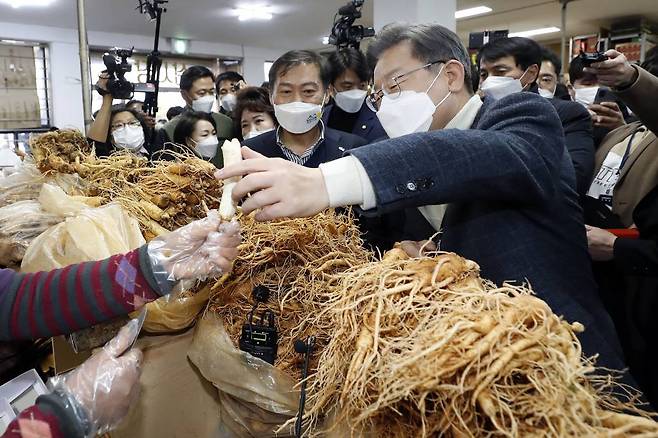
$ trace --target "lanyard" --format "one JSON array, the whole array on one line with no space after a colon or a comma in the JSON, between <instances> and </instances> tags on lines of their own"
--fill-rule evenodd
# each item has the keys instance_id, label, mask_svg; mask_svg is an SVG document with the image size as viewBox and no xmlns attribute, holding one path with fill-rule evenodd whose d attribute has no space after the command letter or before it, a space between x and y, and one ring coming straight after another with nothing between
<instances>
[{"instance_id":1,"label":"lanyard","mask_svg":"<svg viewBox=\"0 0 658 438\"><path fill-rule=\"evenodd\" d=\"M624 154L619 167L618 174L621 173L622 170L628 159L630 155L632 144L633 141L636 134L640 132L645 132L646 130L645 126L640 126L634 131L630 137Z\"/></svg>"}]
</instances>

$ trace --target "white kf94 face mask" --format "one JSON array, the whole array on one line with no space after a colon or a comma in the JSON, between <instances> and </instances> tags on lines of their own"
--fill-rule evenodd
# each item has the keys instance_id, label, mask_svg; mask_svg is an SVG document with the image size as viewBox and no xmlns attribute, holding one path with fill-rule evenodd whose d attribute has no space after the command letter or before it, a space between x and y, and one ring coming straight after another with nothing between
<instances>
[{"instance_id":1,"label":"white kf94 face mask","mask_svg":"<svg viewBox=\"0 0 658 438\"><path fill-rule=\"evenodd\" d=\"M552 90L548 90L541 88L539 88L538 91L540 95L541 96L545 98L550 99L554 97L555 90L551 91Z\"/></svg>"},{"instance_id":2,"label":"white kf94 face mask","mask_svg":"<svg viewBox=\"0 0 658 438\"><path fill-rule=\"evenodd\" d=\"M322 116L322 106L319 104L315 104L298 101L274 106L275 115L280 125L286 130L295 134L301 134L310 131L320 120Z\"/></svg>"},{"instance_id":3,"label":"white kf94 face mask","mask_svg":"<svg viewBox=\"0 0 658 438\"><path fill-rule=\"evenodd\" d=\"M275 130L272 128L268 128L270 129L258 130L253 130L249 131L245 136L244 134L244 140L247 140L256 137L260 135Z\"/></svg>"},{"instance_id":4,"label":"white kf94 face mask","mask_svg":"<svg viewBox=\"0 0 658 438\"><path fill-rule=\"evenodd\" d=\"M431 125L435 111L451 94L450 90L446 95L439 103L435 105L428 93L435 83L442 72L445 65L444 65L425 92L419 92L411 90L401 91L397 97L392 97L388 95L383 96L380 107L376 114L385 131L390 138L394 138L413 133L420 132L427 132Z\"/></svg>"},{"instance_id":5,"label":"white kf94 face mask","mask_svg":"<svg viewBox=\"0 0 658 438\"><path fill-rule=\"evenodd\" d=\"M575 101L582 104L582 105L587 106L594 103L595 100L598 93L599 87L594 85L593 87L575 88Z\"/></svg>"},{"instance_id":6,"label":"white kf94 face mask","mask_svg":"<svg viewBox=\"0 0 658 438\"><path fill-rule=\"evenodd\" d=\"M194 149L198 154L204 158L208 159L212 159L217 153L219 140L216 136L212 135L203 139L196 143Z\"/></svg>"},{"instance_id":7,"label":"white kf94 face mask","mask_svg":"<svg viewBox=\"0 0 658 438\"><path fill-rule=\"evenodd\" d=\"M192 107L194 111L209 113L211 112L215 101L214 95L207 95L193 101L192 103Z\"/></svg>"},{"instance_id":8,"label":"white kf94 face mask","mask_svg":"<svg viewBox=\"0 0 658 438\"><path fill-rule=\"evenodd\" d=\"M356 89L352 89L347 91L339 92L334 96L334 100L339 108L348 113L354 113L358 112L361 108L367 94L365 90Z\"/></svg>"},{"instance_id":9,"label":"white kf94 face mask","mask_svg":"<svg viewBox=\"0 0 658 438\"><path fill-rule=\"evenodd\" d=\"M132 126L126 125L112 132L114 144L117 148L124 149L134 152L139 151L145 143L143 127L139 126Z\"/></svg>"},{"instance_id":10,"label":"white kf94 face mask","mask_svg":"<svg viewBox=\"0 0 658 438\"><path fill-rule=\"evenodd\" d=\"M237 104L237 98L235 94L229 93L219 98L221 99L220 100L220 105L224 110L228 112L232 112Z\"/></svg>"}]
</instances>

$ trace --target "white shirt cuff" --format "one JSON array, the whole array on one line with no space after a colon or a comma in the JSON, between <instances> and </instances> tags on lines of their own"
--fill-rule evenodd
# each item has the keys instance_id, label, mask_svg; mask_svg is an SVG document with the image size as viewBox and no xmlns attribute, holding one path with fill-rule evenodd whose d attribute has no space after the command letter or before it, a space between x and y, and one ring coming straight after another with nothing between
<instances>
[{"instance_id":1,"label":"white shirt cuff","mask_svg":"<svg viewBox=\"0 0 658 438\"><path fill-rule=\"evenodd\" d=\"M353 156L346 156L339 159L329 162L320 165L328 195L330 207L341 207L351 205L360 205L361 209L368 210L376 207L376 198L373 186L362 164Z\"/></svg>"}]
</instances>

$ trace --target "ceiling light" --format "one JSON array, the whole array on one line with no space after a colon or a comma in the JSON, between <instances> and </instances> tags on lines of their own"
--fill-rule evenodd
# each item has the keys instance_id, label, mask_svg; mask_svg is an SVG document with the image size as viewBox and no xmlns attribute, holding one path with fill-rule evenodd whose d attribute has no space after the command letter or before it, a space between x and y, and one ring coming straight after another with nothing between
<instances>
[{"instance_id":1,"label":"ceiling light","mask_svg":"<svg viewBox=\"0 0 658 438\"><path fill-rule=\"evenodd\" d=\"M27 6L32 7L32 6L37 7L42 7L49 6L55 0L0 0L0 3L6 4L14 8L18 8Z\"/></svg>"},{"instance_id":2,"label":"ceiling light","mask_svg":"<svg viewBox=\"0 0 658 438\"><path fill-rule=\"evenodd\" d=\"M562 29L554 26L550 26L552 27L547 27L518 32L509 33L508 37L529 37L546 34L558 32Z\"/></svg>"},{"instance_id":3,"label":"ceiling light","mask_svg":"<svg viewBox=\"0 0 658 438\"><path fill-rule=\"evenodd\" d=\"M473 16L480 15L492 12L492 8L485 6L479 6L471 8L455 11L455 19L460 19Z\"/></svg>"},{"instance_id":4,"label":"ceiling light","mask_svg":"<svg viewBox=\"0 0 658 438\"><path fill-rule=\"evenodd\" d=\"M269 7L261 6L245 6L237 9L237 14L239 21L256 20L270 20L274 17Z\"/></svg>"},{"instance_id":5,"label":"ceiling light","mask_svg":"<svg viewBox=\"0 0 658 438\"><path fill-rule=\"evenodd\" d=\"M171 38L171 42L172 52L176 54L187 54L189 50L189 40L175 38Z\"/></svg>"},{"instance_id":6,"label":"ceiling light","mask_svg":"<svg viewBox=\"0 0 658 438\"><path fill-rule=\"evenodd\" d=\"M324 45L328 45L329 43L329 38L328 36L324 36L323 38L322 36L322 44Z\"/></svg>"}]
</instances>

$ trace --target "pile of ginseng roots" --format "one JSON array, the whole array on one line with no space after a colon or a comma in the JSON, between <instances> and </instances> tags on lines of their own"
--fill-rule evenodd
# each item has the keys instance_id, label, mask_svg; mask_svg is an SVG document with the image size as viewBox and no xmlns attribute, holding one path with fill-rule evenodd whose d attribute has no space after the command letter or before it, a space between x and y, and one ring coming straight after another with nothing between
<instances>
[{"instance_id":1,"label":"pile of ginseng roots","mask_svg":"<svg viewBox=\"0 0 658 438\"><path fill-rule=\"evenodd\" d=\"M266 286L270 291L270 297L266 304L260 304L254 316L259 317L265 309L273 310L278 334L278 348L275 366L298 380L301 375L300 368L303 357L294 350L294 341L312 335L316 337L316 343L318 350L329 341L334 328L321 324L310 325L305 322L311 315L320 311L323 303L319 298L320 288L336 286L327 281L329 276L373 260L372 254L364 249L358 228L351 213L336 213L331 209L309 218L289 219L272 222L257 222L252 215L239 217L243 242L239 248L239 255L230 274L214 285L209 310L222 317L227 331L236 346L247 317L255 302L252 293L254 286Z\"/></svg>"},{"instance_id":2,"label":"pile of ginseng roots","mask_svg":"<svg viewBox=\"0 0 658 438\"><path fill-rule=\"evenodd\" d=\"M87 196L101 197L107 202L116 201L137 220L147 240L206 216L208 210L218 208L222 185L213 175L215 168L212 164L193 155L172 153L177 161L151 161L130 153L116 153L108 157L97 157L80 132L63 130L32 137L30 144L37 166L43 173L77 173L86 183L85 192Z\"/></svg>"},{"instance_id":3,"label":"pile of ginseng roots","mask_svg":"<svg viewBox=\"0 0 658 438\"><path fill-rule=\"evenodd\" d=\"M366 263L328 277L323 287L317 287L317 311L304 321L305 325L331 327L331 337L321 352L309 384L305 423L308 436L410 437L417 436L475 437L486 436L530 437L535 436L658 436L658 425L637 401L637 392L621 385L605 370L595 370L593 359L583 358L576 334L584 328L577 322L570 324L554 314L545 302L532 295L529 289L507 285L499 288L480 278L477 264L450 253L412 259L399 249L393 249L380 261Z\"/></svg>"}]
</instances>

